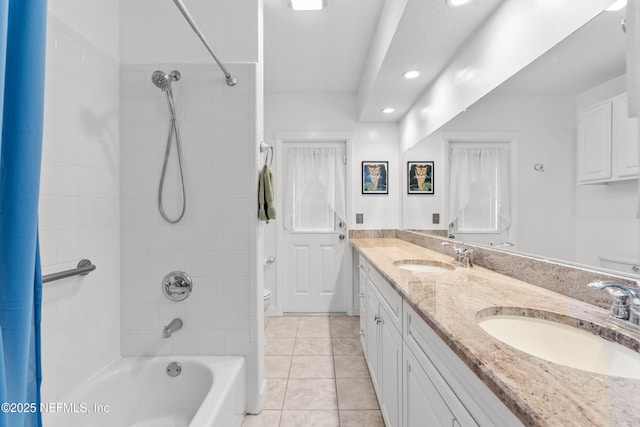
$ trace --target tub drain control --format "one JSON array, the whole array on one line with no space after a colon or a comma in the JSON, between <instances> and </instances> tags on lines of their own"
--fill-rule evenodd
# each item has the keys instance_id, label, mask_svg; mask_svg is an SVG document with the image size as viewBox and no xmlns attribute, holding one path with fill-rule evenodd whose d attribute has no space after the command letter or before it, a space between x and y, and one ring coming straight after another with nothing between
<instances>
[{"instance_id":1,"label":"tub drain control","mask_svg":"<svg viewBox=\"0 0 640 427\"><path fill-rule=\"evenodd\" d=\"M167 366L166 370L167 374L171 377L175 377L179 375L180 375L182 368L179 362L172 362Z\"/></svg>"}]
</instances>

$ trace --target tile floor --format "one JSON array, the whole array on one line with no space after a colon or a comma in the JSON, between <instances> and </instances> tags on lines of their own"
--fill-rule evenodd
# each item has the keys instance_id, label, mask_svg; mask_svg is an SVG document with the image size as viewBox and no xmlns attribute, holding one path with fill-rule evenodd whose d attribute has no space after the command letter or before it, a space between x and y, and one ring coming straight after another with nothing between
<instances>
[{"instance_id":1,"label":"tile floor","mask_svg":"<svg viewBox=\"0 0 640 427\"><path fill-rule=\"evenodd\" d=\"M267 341L265 348L265 376L268 382L268 393L264 410L258 415L247 415L242 427L385 427L359 340L359 317L271 317L265 319L265 330Z\"/></svg>"}]
</instances>

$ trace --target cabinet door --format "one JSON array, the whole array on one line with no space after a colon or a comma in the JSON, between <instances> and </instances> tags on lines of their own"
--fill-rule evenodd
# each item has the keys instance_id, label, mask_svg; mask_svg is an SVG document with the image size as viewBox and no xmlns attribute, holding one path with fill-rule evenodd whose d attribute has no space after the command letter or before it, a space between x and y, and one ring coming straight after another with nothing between
<instances>
[{"instance_id":1,"label":"cabinet door","mask_svg":"<svg viewBox=\"0 0 640 427\"><path fill-rule=\"evenodd\" d=\"M379 364L381 392L381 410L387 427L400 427L401 423L402 373L402 337L401 335L390 320L389 315L382 306L380 310L381 316L379 327L380 331L380 357Z\"/></svg>"},{"instance_id":2,"label":"cabinet door","mask_svg":"<svg viewBox=\"0 0 640 427\"><path fill-rule=\"evenodd\" d=\"M362 299L360 305L360 332L359 330L361 344L365 358L367 358L367 330L366 326L367 320L367 311L366 300Z\"/></svg>"},{"instance_id":3,"label":"cabinet door","mask_svg":"<svg viewBox=\"0 0 640 427\"><path fill-rule=\"evenodd\" d=\"M361 254L359 257L359 290L360 312L360 336L364 354L367 355L366 335L367 327L366 329L367 319L367 301L366 297L367 291L367 262Z\"/></svg>"},{"instance_id":4,"label":"cabinet door","mask_svg":"<svg viewBox=\"0 0 640 427\"><path fill-rule=\"evenodd\" d=\"M606 102L578 112L578 181L581 182L604 180L611 178L611 145L612 113L611 102Z\"/></svg>"},{"instance_id":5,"label":"cabinet door","mask_svg":"<svg viewBox=\"0 0 640 427\"><path fill-rule=\"evenodd\" d=\"M379 382L378 367L379 353L378 351L379 345L377 320L379 316L379 300L369 286L366 297L367 301L366 310L367 315L366 328L367 331L366 336L366 354L372 381L375 388L379 394Z\"/></svg>"},{"instance_id":6,"label":"cabinet door","mask_svg":"<svg viewBox=\"0 0 640 427\"><path fill-rule=\"evenodd\" d=\"M612 132L613 146L616 153L615 157L617 174L618 177L626 177L630 178L638 176L640 159L639 154L639 148L640 142L638 136L638 119L628 117L627 104L627 95L625 94L614 98L613 103L613 123Z\"/></svg>"},{"instance_id":7,"label":"cabinet door","mask_svg":"<svg viewBox=\"0 0 640 427\"><path fill-rule=\"evenodd\" d=\"M429 376L437 375L437 371L428 373L418 361L409 348L405 344L403 356L404 394L402 422L404 427L447 426L478 426L466 411L449 407L453 403L459 407L460 403L452 392L445 399Z\"/></svg>"}]
</instances>

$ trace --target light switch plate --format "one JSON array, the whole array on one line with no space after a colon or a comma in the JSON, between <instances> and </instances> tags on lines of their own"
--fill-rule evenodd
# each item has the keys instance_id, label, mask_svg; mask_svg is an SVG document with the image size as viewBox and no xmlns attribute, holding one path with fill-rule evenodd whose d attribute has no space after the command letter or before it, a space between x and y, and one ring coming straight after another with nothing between
<instances>
[{"instance_id":1,"label":"light switch plate","mask_svg":"<svg viewBox=\"0 0 640 427\"><path fill-rule=\"evenodd\" d=\"M364 216L363 213L356 213L356 224L363 224L364 221L363 216Z\"/></svg>"},{"instance_id":2,"label":"light switch plate","mask_svg":"<svg viewBox=\"0 0 640 427\"><path fill-rule=\"evenodd\" d=\"M433 213L432 216L432 223L435 224L439 224L440 222L440 217L439 213Z\"/></svg>"}]
</instances>

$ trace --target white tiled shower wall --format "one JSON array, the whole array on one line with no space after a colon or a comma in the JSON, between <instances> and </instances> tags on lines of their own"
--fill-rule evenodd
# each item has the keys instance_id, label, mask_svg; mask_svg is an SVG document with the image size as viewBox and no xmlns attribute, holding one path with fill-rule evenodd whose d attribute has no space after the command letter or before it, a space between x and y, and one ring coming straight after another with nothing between
<instances>
[{"instance_id":1,"label":"white tiled shower wall","mask_svg":"<svg viewBox=\"0 0 640 427\"><path fill-rule=\"evenodd\" d=\"M43 402L56 402L66 392L119 357L120 353L120 325L119 156L119 62L50 12L48 18L44 129L39 218L40 240L43 274L74 268L80 259L89 258L98 268L85 277L75 277L43 285L42 332Z\"/></svg>"},{"instance_id":2,"label":"white tiled shower wall","mask_svg":"<svg viewBox=\"0 0 640 427\"><path fill-rule=\"evenodd\" d=\"M216 65L185 64L121 65L121 175L122 345L122 355L211 354L247 355L249 375L257 370L257 313L255 293L257 221L255 196L257 179L256 68L255 64L230 64L229 69L240 80L236 87L227 87ZM173 84L182 149L187 198L187 212L179 224L168 224L161 218L157 205L157 192L169 127L169 110L165 94L150 82L154 70L170 71L179 70L182 78ZM161 292L162 277L175 270L185 271L194 280L193 294L183 302L170 302ZM173 144L165 193L166 209L172 218L177 216L180 202L175 145ZM176 316L184 321L184 327L167 340L161 337L162 328Z\"/></svg>"}]
</instances>

